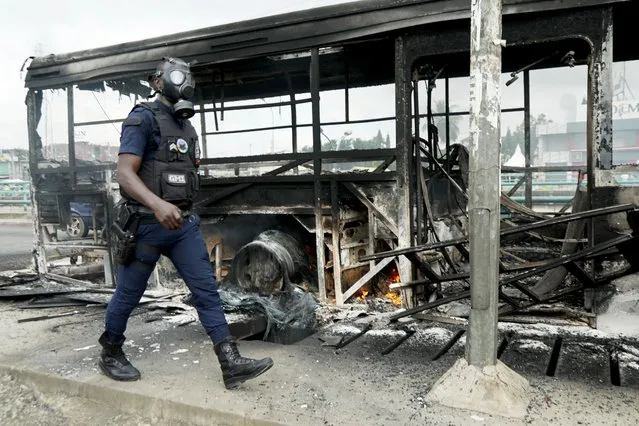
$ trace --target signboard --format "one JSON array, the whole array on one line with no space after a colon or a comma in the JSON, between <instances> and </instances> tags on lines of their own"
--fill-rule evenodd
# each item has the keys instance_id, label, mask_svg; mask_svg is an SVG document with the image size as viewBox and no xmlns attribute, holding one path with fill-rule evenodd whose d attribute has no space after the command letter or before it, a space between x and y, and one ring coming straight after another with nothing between
<instances>
[{"instance_id":1,"label":"signboard","mask_svg":"<svg viewBox=\"0 0 639 426\"><path fill-rule=\"evenodd\" d=\"M9 163L7 162L0 162L0 178L9 178Z\"/></svg>"},{"instance_id":2,"label":"signboard","mask_svg":"<svg viewBox=\"0 0 639 426\"><path fill-rule=\"evenodd\" d=\"M639 118L639 101L633 100L628 100L624 101L619 101L613 102L613 118L616 119Z\"/></svg>"},{"instance_id":3,"label":"signboard","mask_svg":"<svg viewBox=\"0 0 639 426\"><path fill-rule=\"evenodd\" d=\"M626 119L630 119L639 118L639 100L633 100L613 101L612 109L613 115L613 120ZM587 105L583 104L580 104L577 109L577 117L583 117L584 121L587 116Z\"/></svg>"}]
</instances>

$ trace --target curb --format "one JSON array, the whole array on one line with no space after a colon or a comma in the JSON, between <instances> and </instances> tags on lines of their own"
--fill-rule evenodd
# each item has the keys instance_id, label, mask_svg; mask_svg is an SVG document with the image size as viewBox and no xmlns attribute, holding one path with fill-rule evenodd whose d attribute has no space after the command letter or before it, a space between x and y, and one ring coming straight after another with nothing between
<instances>
[{"instance_id":1,"label":"curb","mask_svg":"<svg viewBox=\"0 0 639 426\"><path fill-rule=\"evenodd\" d=\"M8 374L20 382L31 384L38 391L44 393L61 393L69 397L79 397L113 406L126 413L133 414L148 413L163 421L177 420L195 425L209 426L213 418L219 424L229 425L258 426L285 426L285 424L261 419L212 408L208 408L140 394L84 382L76 381L53 375L4 365L0 365L0 374Z\"/></svg>"},{"instance_id":2,"label":"curb","mask_svg":"<svg viewBox=\"0 0 639 426\"><path fill-rule=\"evenodd\" d=\"M0 219L18 219L31 220L32 218L31 214L16 212L14 213L0 212Z\"/></svg>"},{"instance_id":3,"label":"curb","mask_svg":"<svg viewBox=\"0 0 639 426\"><path fill-rule=\"evenodd\" d=\"M22 219L8 219L0 217L0 225L31 225L34 223L30 220Z\"/></svg>"},{"instance_id":4,"label":"curb","mask_svg":"<svg viewBox=\"0 0 639 426\"><path fill-rule=\"evenodd\" d=\"M26 214L16 213L0 213L0 225L24 224L34 224L31 216Z\"/></svg>"}]
</instances>

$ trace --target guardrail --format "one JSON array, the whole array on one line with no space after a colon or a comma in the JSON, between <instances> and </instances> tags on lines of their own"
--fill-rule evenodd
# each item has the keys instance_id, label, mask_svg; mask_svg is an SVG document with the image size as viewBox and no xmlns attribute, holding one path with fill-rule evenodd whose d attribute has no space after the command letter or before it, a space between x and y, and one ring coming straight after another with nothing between
<instances>
[{"instance_id":1,"label":"guardrail","mask_svg":"<svg viewBox=\"0 0 639 426\"><path fill-rule=\"evenodd\" d=\"M23 206L30 206L31 202L28 198L24 200L0 200L0 205L4 205Z\"/></svg>"},{"instance_id":2,"label":"guardrail","mask_svg":"<svg viewBox=\"0 0 639 426\"><path fill-rule=\"evenodd\" d=\"M574 196L536 196L535 198L534 193L532 198L533 204L545 204L549 205L558 204L564 205L572 200ZM526 201L524 196L512 196L511 199L522 204Z\"/></svg>"},{"instance_id":3,"label":"guardrail","mask_svg":"<svg viewBox=\"0 0 639 426\"><path fill-rule=\"evenodd\" d=\"M0 205L18 206L22 206L26 207L31 205L30 194L29 190L22 189L24 190L0 190Z\"/></svg>"},{"instance_id":4,"label":"guardrail","mask_svg":"<svg viewBox=\"0 0 639 426\"><path fill-rule=\"evenodd\" d=\"M30 193L29 190L0 190L0 199L11 198L21 198L25 196L29 197Z\"/></svg>"}]
</instances>

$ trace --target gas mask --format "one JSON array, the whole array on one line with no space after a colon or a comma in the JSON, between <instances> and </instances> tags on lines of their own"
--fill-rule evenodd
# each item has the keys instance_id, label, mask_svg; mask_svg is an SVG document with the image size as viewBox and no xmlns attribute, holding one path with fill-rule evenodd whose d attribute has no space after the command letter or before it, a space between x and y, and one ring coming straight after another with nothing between
<instances>
[{"instance_id":1,"label":"gas mask","mask_svg":"<svg viewBox=\"0 0 639 426\"><path fill-rule=\"evenodd\" d=\"M163 87L160 93L173 104L173 112L175 117L179 119L189 119L195 114L194 105L189 99L194 96L195 88L195 82L190 72L189 64L178 58L165 57L160 65L159 65L155 75L161 79L163 83Z\"/></svg>"}]
</instances>

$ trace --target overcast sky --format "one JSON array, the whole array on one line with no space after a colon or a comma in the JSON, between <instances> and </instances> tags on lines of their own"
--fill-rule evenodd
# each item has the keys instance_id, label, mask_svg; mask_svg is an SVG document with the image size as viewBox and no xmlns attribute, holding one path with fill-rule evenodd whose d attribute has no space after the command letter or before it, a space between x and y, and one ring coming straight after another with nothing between
<instances>
[{"instance_id":1,"label":"overcast sky","mask_svg":"<svg viewBox=\"0 0 639 426\"><path fill-rule=\"evenodd\" d=\"M15 4L18 9L4 10L0 17L0 38L4 76L0 81L0 124L3 130L0 137L0 148L28 148L27 135L24 80L20 68L27 57L92 48L296 10L344 2L337 0L236 0L228 2L206 0L139 2L113 0L109 2L90 0L61 0L54 2L38 0L26 0ZM586 93L586 71L584 66L573 69L564 68L559 71L536 71L531 74L531 109L534 116L543 112L555 122L585 120L585 109L580 105ZM291 134L289 130L210 138L208 149L210 156L224 156L270 152L272 140L276 151L290 150ZM83 93L77 96L76 121L99 120L124 117L133 104L131 99ZM390 86L353 91L351 98L351 119L394 115L394 88ZM45 144L66 139L66 118L65 93L49 93L45 94L45 113L39 131ZM289 108L272 108L246 113L227 113L224 122L220 122L220 130L290 124ZM324 132L332 139L338 139L348 132L354 137L371 138L380 130L394 138L394 122L365 125L324 127ZM117 145L119 125L83 127L84 137L94 143ZM325 93L322 98L322 120L343 120L343 93ZM451 103L458 110L468 110L468 79L457 79L451 86ZM509 87L503 86L503 108L521 107L522 79ZM626 77L634 94L639 95L639 63L627 65ZM504 128L514 128L523 121L523 113L512 113L503 115ZM307 128L299 131L300 146L310 143L311 129ZM310 104L305 104L298 112L301 120L310 120ZM462 138L468 133L466 118L459 125ZM443 81L436 90L435 99L443 99ZM199 120L196 116L193 124L199 131ZM616 77L623 67L615 66ZM213 116L207 116L207 121L212 124Z\"/></svg>"},{"instance_id":2,"label":"overcast sky","mask_svg":"<svg viewBox=\"0 0 639 426\"><path fill-rule=\"evenodd\" d=\"M3 130L0 139L0 148L28 147L26 120L24 77L20 72L20 68L27 57L38 54L62 53L141 39L269 15L345 2L341 0L242 0L225 1L195 0L176 1L162 0L151 2L123 0L98 1L94 0L58 0L54 2L42 0L24 0L3 7L0 16L0 50L4 77L0 81L0 126Z\"/></svg>"}]
</instances>

